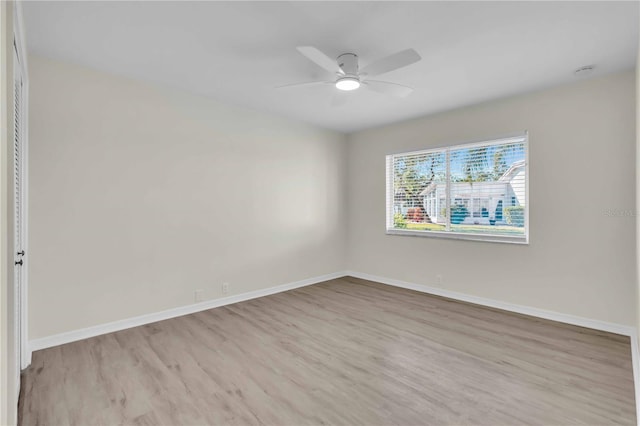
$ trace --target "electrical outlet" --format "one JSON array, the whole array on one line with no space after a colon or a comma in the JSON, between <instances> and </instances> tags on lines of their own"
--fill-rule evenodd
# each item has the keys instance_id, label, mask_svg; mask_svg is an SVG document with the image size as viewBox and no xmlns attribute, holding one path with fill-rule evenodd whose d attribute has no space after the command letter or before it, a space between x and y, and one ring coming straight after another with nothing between
<instances>
[{"instance_id":1,"label":"electrical outlet","mask_svg":"<svg viewBox=\"0 0 640 426\"><path fill-rule=\"evenodd\" d=\"M202 289L197 289L199 290L195 290L194 295L195 302L202 302L204 299L204 290Z\"/></svg>"},{"instance_id":2,"label":"electrical outlet","mask_svg":"<svg viewBox=\"0 0 640 426\"><path fill-rule=\"evenodd\" d=\"M222 286L222 292L223 294L227 294L229 291L229 284L227 283L223 283Z\"/></svg>"},{"instance_id":3,"label":"electrical outlet","mask_svg":"<svg viewBox=\"0 0 640 426\"><path fill-rule=\"evenodd\" d=\"M443 276L439 274L437 275L436 276L436 280L437 284L442 284L443 282Z\"/></svg>"}]
</instances>

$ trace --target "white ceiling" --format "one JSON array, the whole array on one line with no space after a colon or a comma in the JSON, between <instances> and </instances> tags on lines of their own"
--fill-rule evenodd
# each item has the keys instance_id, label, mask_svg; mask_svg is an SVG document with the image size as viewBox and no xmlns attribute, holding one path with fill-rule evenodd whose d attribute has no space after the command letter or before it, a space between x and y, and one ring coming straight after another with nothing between
<instances>
[{"instance_id":1,"label":"white ceiling","mask_svg":"<svg viewBox=\"0 0 640 426\"><path fill-rule=\"evenodd\" d=\"M149 2L24 2L24 14L28 47L32 52L143 80L170 85L231 103L271 112L341 131L348 132L577 80L572 71L582 65L596 64L595 75L633 68L638 50L638 2ZM376 59L406 48L415 48L424 60L406 68L388 73L379 78L412 86L417 90L407 99L395 99L365 90L352 91L348 104L337 107L329 105L335 88L331 86L276 90L273 86L330 77L327 73L298 53L295 48L300 45L313 45L334 57L349 51L359 55L361 67Z\"/></svg>"}]
</instances>

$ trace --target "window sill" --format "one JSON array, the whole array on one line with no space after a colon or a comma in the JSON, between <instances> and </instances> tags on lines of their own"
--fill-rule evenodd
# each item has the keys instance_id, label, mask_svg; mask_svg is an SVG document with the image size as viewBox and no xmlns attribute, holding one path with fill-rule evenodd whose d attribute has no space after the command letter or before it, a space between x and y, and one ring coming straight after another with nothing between
<instances>
[{"instance_id":1,"label":"window sill","mask_svg":"<svg viewBox=\"0 0 640 426\"><path fill-rule=\"evenodd\" d=\"M518 244L525 245L529 245L528 236L511 236L503 235L481 234L472 234L452 232L430 231L420 231L396 229L386 229L386 235L393 235L417 237L438 238L449 239L475 241L497 243Z\"/></svg>"}]
</instances>

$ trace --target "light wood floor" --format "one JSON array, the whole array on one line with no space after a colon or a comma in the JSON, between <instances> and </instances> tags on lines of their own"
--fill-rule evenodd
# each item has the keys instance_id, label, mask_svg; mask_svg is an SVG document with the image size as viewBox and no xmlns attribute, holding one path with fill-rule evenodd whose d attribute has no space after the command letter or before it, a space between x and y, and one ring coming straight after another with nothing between
<instances>
[{"instance_id":1,"label":"light wood floor","mask_svg":"<svg viewBox=\"0 0 640 426\"><path fill-rule=\"evenodd\" d=\"M35 352L32 365L23 376L19 415L22 425L109 424L170 425L239 424L302 425L334 424L339 425L506 425L635 424L634 391L629 338L490 309L356 279L337 280Z\"/></svg>"}]
</instances>

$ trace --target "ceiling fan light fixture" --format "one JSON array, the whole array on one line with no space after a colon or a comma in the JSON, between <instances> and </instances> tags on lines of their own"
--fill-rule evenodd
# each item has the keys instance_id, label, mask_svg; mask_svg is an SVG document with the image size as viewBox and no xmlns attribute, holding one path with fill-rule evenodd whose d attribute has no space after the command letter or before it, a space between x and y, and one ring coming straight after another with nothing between
<instances>
[{"instance_id":1,"label":"ceiling fan light fixture","mask_svg":"<svg viewBox=\"0 0 640 426\"><path fill-rule=\"evenodd\" d=\"M338 94L343 91L348 92L362 88L397 97L406 97L414 90L410 87L387 81L371 80L370 78L408 66L420 60L420 55L413 49L406 49L370 63L360 71L358 55L351 53L343 53L334 60L320 50L312 46L298 46L297 51L308 59L334 76L331 80L316 81L279 86L279 88L309 86L327 84L333 84L339 92L334 94L334 99L342 100L346 99ZM332 102L333 106L339 106L339 102Z\"/></svg>"},{"instance_id":2,"label":"ceiling fan light fixture","mask_svg":"<svg viewBox=\"0 0 640 426\"><path fill-rule=\"evenodd\" d=\"M343 91L350 91L355 90L359 88L361 84L358 78L352 77L344 77L337 80L335 84L336 88Z\"/></svg>"}]
</instances>

